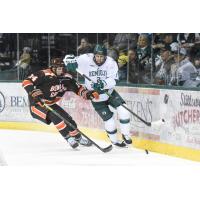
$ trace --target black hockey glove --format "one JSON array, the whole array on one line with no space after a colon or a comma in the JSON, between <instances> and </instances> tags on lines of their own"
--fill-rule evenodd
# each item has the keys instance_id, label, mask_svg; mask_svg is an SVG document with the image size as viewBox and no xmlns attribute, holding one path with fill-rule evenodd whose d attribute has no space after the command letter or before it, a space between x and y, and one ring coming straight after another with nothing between
<instances>
[{"instance_id":1,"label":"black hockey glove","mask_svg":"<svg viewBox=\"0 0 200 200\"><path fill-rule=\"evenodd\" d=\"M30 94L30 95L35 103L36 104L43 105L44 102L43 101L44 97L43 92L39 89L34 89Z\"/></svg>"}]
</instances>

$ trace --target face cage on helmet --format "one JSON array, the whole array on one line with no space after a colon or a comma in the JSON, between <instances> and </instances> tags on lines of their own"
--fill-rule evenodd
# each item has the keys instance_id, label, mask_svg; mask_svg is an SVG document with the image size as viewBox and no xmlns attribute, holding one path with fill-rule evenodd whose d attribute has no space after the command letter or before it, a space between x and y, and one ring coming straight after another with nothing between
<instances>
[{"instance_id":1,"label":"face cage on helmet","mask_svg":"<svg viewBox=\"0 0 200 200\"><path fill-rule=\"evenodd\" d=\"M58 76L62 76L65 72L65 68L64 65L53 65L50 67L54 73ZM62 74L58 75L57 73L57 69L58 67L62 67Z\"/></svg>"}]
</instances>

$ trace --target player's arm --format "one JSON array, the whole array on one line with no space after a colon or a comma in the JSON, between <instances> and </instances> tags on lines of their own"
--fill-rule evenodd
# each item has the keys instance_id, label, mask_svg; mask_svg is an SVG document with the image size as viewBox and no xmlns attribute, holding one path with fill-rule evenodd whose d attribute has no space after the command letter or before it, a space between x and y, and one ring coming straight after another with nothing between
<instances>
[{"instance_id":1,"label":"player's arm","mask_svg":"<svg viewBox=\"0 0 200 200\"><path fill-rule=\"evenodd\" d=\"M116 61L113 60L107 72L107 78L103 81L105 82L104 89L110 89L114 87L115 87L116 83L118 79L118 66L116 62Z\"/></svg>"},{"instance_id":2,"label":"player's arm","mask_svg":"<svg viewBox=\"0 0 200 200\"><path fill-rule=\"evenodd\" d=\"M71 73L75 73L77 69L81 71L81 72L85 72L84 71L85 68L88 64L85 59L85 55L78 56L76 57L73 55L66 55L64 59L63 60L64 64L65 62L65 68L67 72Z\"/></svg>"},{"instance_id":3,"label":"player's arm","mask_svg":"<svg viewBox=\"0 0 200 200\"><path fill-rule=\"evenodd\" d=\"M39 71L37 72L32 74L25 79L22 83L23 88L27 91L28 94L34 90L35 86L39 85L43 82L45 75L43 71Z\"/></svg>"},{"instance_id":4,"label":"player's arm","mask_svg":"<svg viewBox=\"0 0 200 200\"><path fill-rule=\"evenodd\" d=\"M68 72L75 73L78 66L77 60L77 56L76 58L73 54L69 54L71 55L66 55L64 59L63 58L64 65L65 63L65 68Z\"/></svg>"},{"instance_id":5,"label":"player's arm","mask_svg":"<svg viewBox=\"0 0 200 200\"><path fill-rule=\"evenodd\" d=\"M78 95L87 100L89 99L93 99L93 98L97 99L99 98L99 94L98 93L94 91L90 91L85 88L74 79L71 75L67 74L61 79L61 83L65 85L64 86L67 88L67 91L71 91Z\"/></svg>"},{"instance_id":6,"label":"player's arm","mask_svg":"<svg viewBox=\"0 0 200 200\"><path fill-rule=\"evenodd\" d=\"M23 88L25 89L29 96L30 97L36 102L34 103L41 103L41 99L42 100L44 96L42 91L41 90L36 88L37 85L41 84L45 76L46 75L42 72L44 71L40 71L35 73L34 73L27 77L22 83Z\"/></svg>"}]
</instances>

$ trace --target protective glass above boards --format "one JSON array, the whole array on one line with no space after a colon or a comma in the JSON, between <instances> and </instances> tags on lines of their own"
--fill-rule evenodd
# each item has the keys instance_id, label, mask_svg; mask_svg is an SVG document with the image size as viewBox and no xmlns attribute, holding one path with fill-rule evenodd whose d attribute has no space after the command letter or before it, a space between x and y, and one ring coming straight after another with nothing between
<instances>
[{"instance_id":1,"label":"protective glass above boards","mask_svg":"<svg viewBox=\"0 0 200 200\"><path fill-rule=\"evenodd\" d=\"M106 50L105 60L109 56L118 64L118 75L116 84L123 86L141 86L150 87L171 88L179 88L194 89L200 86L200 33L19 33L0 33L0 81L12 82L17 81L21 81L34 72L48 68L52 58L65 58L66 55L80 56L84 54L94 54L94 49L97 44L103 45ZM78 81L82 82L83 78L75 72L70 72Z\"/></svg>"}]
</instances>

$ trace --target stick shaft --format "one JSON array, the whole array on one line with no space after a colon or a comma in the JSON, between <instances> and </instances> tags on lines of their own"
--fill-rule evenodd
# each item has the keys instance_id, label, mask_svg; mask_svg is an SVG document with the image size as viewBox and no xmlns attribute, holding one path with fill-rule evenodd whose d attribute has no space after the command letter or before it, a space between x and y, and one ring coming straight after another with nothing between
<instances>
[{"instance_id":1,"label":"stick shaft","mask_svg":"<svg viewBox=\"0 0 200 200\"><path fill-rule=\"evenodd\" d=\"M120 105L125 108L127 110L133 115L139 119L141 121L148 126L151 126L151 122L148 122L143 119L131 110L123 104ZM94 83L90 78L78 70L76 70L79 74L88 80ZM113 96L106 91L104 91L106 95L108 95L111 99L112 97Z\"/></svg>"},{"instance_id":2,"label":"stick shaft","mask_svg":"<svg viewBox=\"0 0 200 200\"><path fill-rule=\"evenodd\" d=\"M112 149L112 145L108 146L109 147L103 148L101 147L97 144L91 139L76 127L67 120L64 118L58 113L53 109L51 107L44 103L44 106L45 108L53 113L67 124L72 128L78 130L78 132L86 138L95 146L99 149L104 152L107 152L111 150Z\"/></svg>"}]
</instances>

